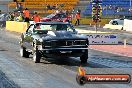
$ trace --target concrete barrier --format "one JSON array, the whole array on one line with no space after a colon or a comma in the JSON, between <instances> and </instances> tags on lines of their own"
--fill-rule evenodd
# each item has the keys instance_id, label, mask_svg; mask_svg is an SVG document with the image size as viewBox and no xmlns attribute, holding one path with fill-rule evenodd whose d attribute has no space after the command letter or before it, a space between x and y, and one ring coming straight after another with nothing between
<instances>
[{"instance_id":1,"label":"concrete barrier","mask_svg":"<svg viewBox=\"0 0 132 88\"><path fill-rule=\"evenodd\" d=\"M21 33L25 32L27 28L29 25L28 23L24 22L10 21L6 21L6 30L17 32Z\"/></svg>"}]
</instances>

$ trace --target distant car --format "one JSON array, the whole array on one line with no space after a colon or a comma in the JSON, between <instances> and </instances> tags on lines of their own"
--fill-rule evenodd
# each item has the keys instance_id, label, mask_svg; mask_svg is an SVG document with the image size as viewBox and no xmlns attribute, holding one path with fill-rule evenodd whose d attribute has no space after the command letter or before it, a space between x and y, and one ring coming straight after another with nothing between
<instances>
[{"instance_id":1,"label":"distant car","mask_svg":"<svg viewBox=\"0 0 132 88\"><path fill-rule=\"evenodd\" d=\"M110 21L109 24L114 25L123 25L124 23L124 19L114 19Z\"/></svg>"},{"instance_id":2,"label":"distant car","mask_svg":"<svg viewBox=\"0 0 132 88\"><path fill-rule=\"evenodd\" d=\"M70 22L71 21L71 17L69 16L67 16L63 13L58 13L54 14L51 14L46 17L42 18L41 21L42 22L54 21L63 22Z\"/></svg>"},{"instance_id":3,"label":"distant car","mask_svg":"<svg viewBox=\"0 0 132 88\"><path fill-rule=\"evenodd\" d=\"M20 43L21 48L20 49L20 55L23 57L29 57L30 54L33 54L33 61L34 59L35 63L39 63L42 56L43 57L58 57L56 56L63 57L71 57L69 56L76 57L80 57L80 59L82 63L86 63L88 58L88 47L89 43L88 39L86 35L78 34L77 33L77 32L71 24L66 22L41 22L39 23L31 24L28 29L27 29L25 33L22 33Z\"/></svg>"}]
</instances>

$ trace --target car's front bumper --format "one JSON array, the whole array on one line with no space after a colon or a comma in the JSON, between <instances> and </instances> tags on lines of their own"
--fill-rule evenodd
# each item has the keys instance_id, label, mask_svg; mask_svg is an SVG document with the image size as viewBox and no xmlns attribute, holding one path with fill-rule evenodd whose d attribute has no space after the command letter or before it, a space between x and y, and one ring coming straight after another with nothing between
<instances>
[{"instance_id":1,"label":"car's front bumper","mask_svg":"<svg viewBox=\"0 0 132 88\"><path fill-rule=\"evenodd\" d=\"M45 57L45 55L49 57L60 56L71 57L69 56L78 57L82 55L83 55L84 51L85 53L87 49L88 51L88 48L51 48L47 49L42 49L38 51L42 54L40 55L44 55Z\"/></svg>"}]
</instances>

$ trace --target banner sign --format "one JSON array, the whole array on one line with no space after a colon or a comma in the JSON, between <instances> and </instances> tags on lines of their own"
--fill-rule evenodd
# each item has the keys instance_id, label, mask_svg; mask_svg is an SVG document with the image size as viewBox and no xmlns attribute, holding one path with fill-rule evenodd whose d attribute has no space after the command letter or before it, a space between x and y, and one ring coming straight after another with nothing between
<instances>
[{"instance_id":1,"label":"banner sign","mask_svg":"<svg viewBox=\"0 0 132 88\"><path fill-rule=\"evenodd\" d=\"M97 33L95 34L87 34L88 40L89 40L89 44L118 44L118 38L117 34L107 33L101 33L103 34L99 33L100 34Z\"/></svg>"}]
</instances>

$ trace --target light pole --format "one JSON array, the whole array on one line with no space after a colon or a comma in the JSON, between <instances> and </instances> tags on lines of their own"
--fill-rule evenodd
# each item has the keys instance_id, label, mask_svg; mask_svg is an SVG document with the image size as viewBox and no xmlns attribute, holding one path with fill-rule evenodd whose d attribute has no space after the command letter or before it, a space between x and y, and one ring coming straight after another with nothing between
<instances>
[{"instance_id":1,"label":"light pole","mask_svg":"<svg viewBox=\"0 0 132 88\"><path fill-rule=\"evenodd\" d=\"M131 0L130 1L130 10L131 8Z\"/></svg>"},{"instance_id":2,"label":"light pole","mask_svg":"<svg viewBox=\"0 0 132 88\"><path fill-rule=\"evenodd\" d=\"M130 0L129 4L130 2L130 6L129 11L131 15L131 9L132 11L131 7L131 3L132 5L131 0Z\"/></svg>"}]
</instances>

